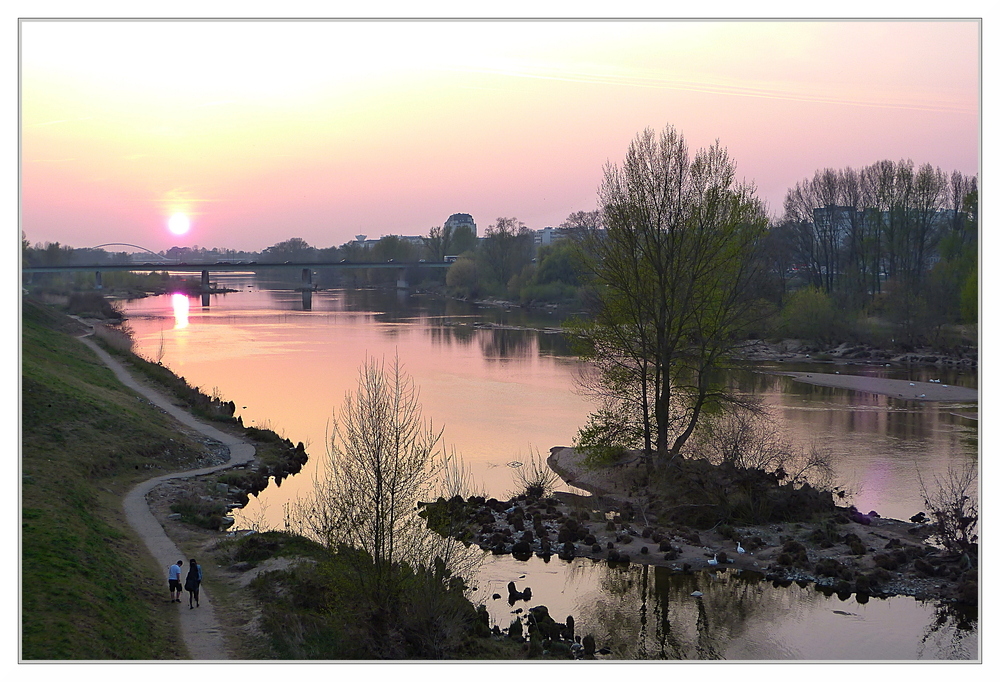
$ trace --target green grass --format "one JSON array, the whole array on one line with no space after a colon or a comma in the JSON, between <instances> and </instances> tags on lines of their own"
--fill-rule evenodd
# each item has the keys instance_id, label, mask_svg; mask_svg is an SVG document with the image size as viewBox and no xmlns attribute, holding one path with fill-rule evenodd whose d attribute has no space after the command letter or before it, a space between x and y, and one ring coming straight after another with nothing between
<instances>
[{"instance_id":1,"label":"green grass","mask_svg":"<svg viewBox=\"0 0 1000 682\"><path fill-rule=\"evenodd\" d=\"M157 473L192 466L201 453L200 446L176 433L167 417L123 387L89 349L65 332L75 329L72 320L26 299L22 311L22 405L21 461L22 659L171 659L185 656L176 628L176 615L166 599L164 569L155 564L125 521L121 508L121 497L133 483Z\"/></svg>"}]
</instances>

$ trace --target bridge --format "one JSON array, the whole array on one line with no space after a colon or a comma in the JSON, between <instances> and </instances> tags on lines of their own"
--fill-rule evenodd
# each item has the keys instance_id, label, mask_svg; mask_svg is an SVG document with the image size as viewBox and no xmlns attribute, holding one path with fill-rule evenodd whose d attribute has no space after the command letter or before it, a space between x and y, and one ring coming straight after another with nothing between
<instances>
[{"instance_id":1,"label":"bridge","mask_svg":"<svg viewBox=\"0 0 1000 682\"><path fill-rule=\"evenodd\" d=\"M425 261L407 262L355 262L343 260L334 262L287 262L280 263L232 261L219 261L212 263L169 263L165 262L115 263L86 265L31 266L22 268L22 274L49 273L94 272L96 280L96 288L102 288L101 272L112 271L149 272L200 272L202 287L208 290L210 272L244 272L268 269L285 269L300 270L303 286L311 286L313 271L319 269L394 269L398 271L397 288L409 288L405 276L407 270L412 268L427 269L449 268L454 262L429 262Z\"/></svg>"}]
</instances>

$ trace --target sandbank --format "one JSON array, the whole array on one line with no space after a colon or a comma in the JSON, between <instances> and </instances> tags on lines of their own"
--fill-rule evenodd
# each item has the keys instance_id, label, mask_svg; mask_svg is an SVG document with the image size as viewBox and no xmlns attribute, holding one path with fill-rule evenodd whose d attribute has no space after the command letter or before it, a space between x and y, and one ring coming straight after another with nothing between
<instances>
[{"instance_id":1,"label":"sandbank","mask_svg":"<svg viewBox=\"0 0 1000 682\"><path fill-rule=\"evenodd\" d=\"M906 400L952 402L978 402L978 390L969 388L928 382L919 382L862 375L795 372L769 372L773 374L792 377L796 381L815 385L832 387L883 395Z\"/></svg>"}]
</instances>

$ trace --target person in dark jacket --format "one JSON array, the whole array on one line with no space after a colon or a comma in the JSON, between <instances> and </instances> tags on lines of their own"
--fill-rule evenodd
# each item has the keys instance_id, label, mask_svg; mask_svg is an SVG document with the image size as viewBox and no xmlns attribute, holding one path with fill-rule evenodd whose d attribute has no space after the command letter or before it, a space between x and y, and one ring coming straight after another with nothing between
<instances>
[{"instance_id":1,"label":"person in dark jacket","mask_svg":"<svg viewBox=\"0 0 1000 682\"><path fill-rule=\"evenodd\" d=\"M202 579L202 572L201 568L194 559L189 559L189 570L185 582L185 589L189 594L189 608L195 608L196 605L200 607L199 596L199 590Z\"/></svg>"}]
</instances>

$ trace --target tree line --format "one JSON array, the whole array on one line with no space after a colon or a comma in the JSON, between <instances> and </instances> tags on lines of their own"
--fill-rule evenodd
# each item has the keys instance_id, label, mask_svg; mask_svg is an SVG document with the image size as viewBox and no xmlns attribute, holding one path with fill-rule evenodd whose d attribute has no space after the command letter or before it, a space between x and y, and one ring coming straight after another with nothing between
<instances>
[{"instance_id":1,"label":"tree line","mask_svg":"<svg viewBox=\"0 0 1000 682\"><path fill-rule=\"evenodd\" d=\"M788 190L784 203L784 216L769 230L769 255L782 299L792 279L813 288L838 307L849 311L882 314L901 327L901 332L912 340L924 329L932 329L948 323L975 323L978 316L978 195L977 178L954 170L951 174L925 163L917 167L912 160L883 160L862 168L823 169Z\"/></svg>"},{"instance_id":2,"label":"tree line","mask_svg":"<svg viewBox=\"0 0 1000 682\"><path fill-rule=\"evenodd\" d=\"M765 219L753 252L762 260L762 270L746 291L766 306L767 314L749 331L755 335L803 338L829 343L847 340L910 344L942 340L946 325L975 323L978 318L978 178L907 160L883 160L862 168L822 169L787 190L781 217ZM409 283L463 298L503 298L519 304L562 303L585 309L594 292L589 279L594 267L580 246L595 247L594 235L608 235L609 221L622 218L604 198L598 210L573 212L551 234L551 244L536 245L536 234L515 217L498 217L478 239L469 227L434 226L419 241L390 234L373 243L353 240L337 246L317 247L296 236L255 252L178 246L159 254L176 261L269 263L298 262L401 262L457 260L448 270L416 270L408 274ZM75 249L57 242L31 245L22 237L22 258L25 265L47 265L128 262L129 254L93 249ZM386 285L395 281L396 273L390 270L319 272L320 286ZM72 277L48 276L70 286L85 287L93 274L78 273ZM687 205L688 198L680 189L658 200ZM658 171L663 175L690 172L665 168ZM275 278L295 276L284 272Z\"/></svg>"}]
</instances>

